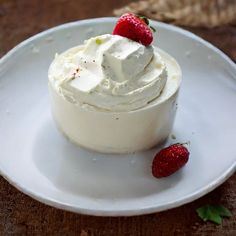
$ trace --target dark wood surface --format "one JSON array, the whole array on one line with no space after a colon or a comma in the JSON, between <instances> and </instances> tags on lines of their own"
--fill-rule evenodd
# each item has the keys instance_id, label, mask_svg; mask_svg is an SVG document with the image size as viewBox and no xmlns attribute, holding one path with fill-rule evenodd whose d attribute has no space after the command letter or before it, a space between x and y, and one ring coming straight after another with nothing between
<instances>
[{"instance_id":1,"label":"dark wood surface","mask_svg":"<svg viewBox=\"0 0 236 236\"><path fill-rule=\"evenodd\" d=\"M80 215L53 208L45 205L34 200L20 192L10 185L0 176L0 235L80 235L84 236L89 235L135 235L133 236L145 235L236 235L236 173L226 181L226 182L209 194L193 202L177 208L163 212L149 215L133 217L97 217ZM90 0L5 0L0 0L0 57L9 50L23 40L39 32L62 23L73 21L81 19L112 15L112 9L123 6L129 0L104 0L102 1ZM214 44L236 61L236 28L232 26L226 26L208 30L199 28L195 29L189 29ZM201 221L196 214L195 209L207 203L214 204L222 204L227 207L233 212L233 216L229 219L225 219L222 225L218 226L212 223L206 223Z\"/></svg>"}]
</instances>

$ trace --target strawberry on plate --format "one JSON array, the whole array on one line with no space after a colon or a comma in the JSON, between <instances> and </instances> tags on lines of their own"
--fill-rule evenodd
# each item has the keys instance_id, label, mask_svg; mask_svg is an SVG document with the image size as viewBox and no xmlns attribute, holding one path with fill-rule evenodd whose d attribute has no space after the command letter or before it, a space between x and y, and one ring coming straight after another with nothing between
<instances>
[{"instance_id":1,"label":"strawberry on plate","mask_svg":"<svg viewBox=\"0 0 236 236\"><path fill-rule=\"evenodd\" d=\"M128 13L124 14L119 18L113 31L113 34L122 36L138 42L146 46L150 45L153 41L153 37L152 30L154 31L153 27L149 27L149 23L148 19L144 17L138 16L132 13Z\"/></svg>"},{"instance_id":2,"label":"strawberry on plate","mask_svg":"<svg viewBox=\"0 0 236 236\"><path fill-rule=\"evenodd\" d=\"M177 143L163 149L157 153L152 163L152 173L154 177L159 178L168 176L174 173L181 168L188 162L189 156L189 151L183 144Z\"/></svg>"}]
</instances>

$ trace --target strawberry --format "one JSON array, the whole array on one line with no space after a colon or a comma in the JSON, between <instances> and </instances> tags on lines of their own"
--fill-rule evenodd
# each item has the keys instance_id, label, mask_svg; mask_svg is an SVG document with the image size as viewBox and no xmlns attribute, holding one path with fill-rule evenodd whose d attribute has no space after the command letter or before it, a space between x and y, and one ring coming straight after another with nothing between
<instances>
[{"instance_id":1,"label":"strawberry","mask_svg":"<svg viewBox=\"0 0 236 236\"><path fill-rule=\"evenodd\" d=\"M152 30L154 31L153 27L148 27L149 23L148 19L144 17L140 17L131 13L126 13L121 16L117 22L115 27L113 31L113 35L118 35L129 38L130 39L138 42L146 46L150 45L152 43L153 39Z\"/></svg>"},{"instance_id":2,"label":"strawberry","mask_svg":"<svg viewBox=\"0 0 236 236\"><path fill-rule=\"evenodd\" d=\"M186 164L189 158L189 152L186 147L179 143L177 143L163 149L156 154L152 163L152 173L154 177L159 178L168 176L174 173Z\"/></svg>"}]
</instances>

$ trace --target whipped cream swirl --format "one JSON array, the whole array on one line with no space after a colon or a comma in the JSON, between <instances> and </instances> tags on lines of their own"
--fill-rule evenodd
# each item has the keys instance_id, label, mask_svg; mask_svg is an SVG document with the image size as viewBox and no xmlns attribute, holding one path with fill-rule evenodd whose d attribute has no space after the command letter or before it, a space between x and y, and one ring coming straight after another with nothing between
<instances>
[{"instance_id":1,"label":"whipped cream swirl","mask_svg":"<svg viewBox=\"0 0 236 236\"><path fill-rule=\"evenodd\" d=\"M85 41L83 45L72 48L57 56L51 65L49 71L49 80L51 84L63 97L69 101L82 106L100 110L113 111L132 111L143 107L158 97L162 91L167 81L167 73L165 64L156 49L151 46L146 47L141 44L117 35L104 34Z\"/></svg>"}]
</instances>

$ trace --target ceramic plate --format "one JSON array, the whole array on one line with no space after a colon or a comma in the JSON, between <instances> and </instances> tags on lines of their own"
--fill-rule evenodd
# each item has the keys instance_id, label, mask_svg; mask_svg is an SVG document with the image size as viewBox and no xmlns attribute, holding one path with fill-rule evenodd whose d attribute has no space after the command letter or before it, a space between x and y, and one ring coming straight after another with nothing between
<instances>
[{"instance_id":1,"label":"ceramic plate","mask_svg":"<svg viewBox=\"0 0 236 236\"><path fill-rule=\"evenodd\" d=\"M157 30L154 44L160 47L176 58L183 70L183 81L180 94L176 120L172 133L177 139L170 138L167 144L177 142L185 142L190 141L190 161L183 169L170 177L161 179L156 179L152 177L150 168L153 157L158 148L144 152L128 155L105 155L85 150L74 145L64 138L57 129L51 116L47 84L47 70L55 54L81 43L86 39L92 36L111 32L116 20L115 18L100 18L75 22L59 26L41 33L21 43L0 60L0 139L1 146L0 169L2 176L18 189L36 199L51 206L85 214L107 216L136 215L160 211L179 206L198 198L215 188L224 181L235 171L236 161L236 150L235 146L236 136L236 65L220 51L208 43L193 34L176 27L161 23L151 22Z\"/></svg>"}]
</instances>

